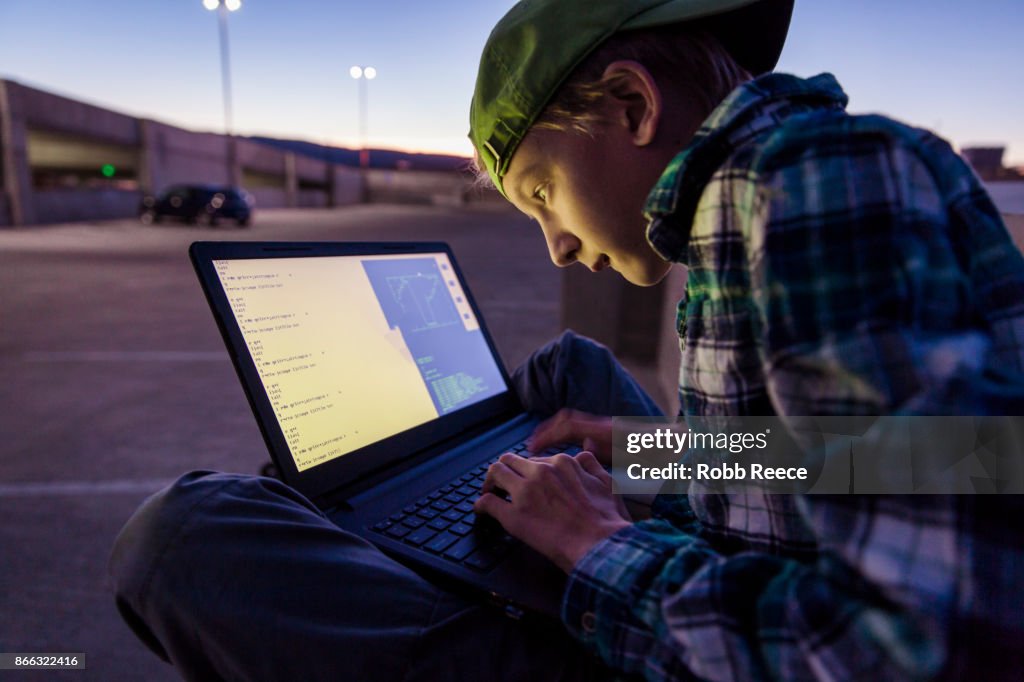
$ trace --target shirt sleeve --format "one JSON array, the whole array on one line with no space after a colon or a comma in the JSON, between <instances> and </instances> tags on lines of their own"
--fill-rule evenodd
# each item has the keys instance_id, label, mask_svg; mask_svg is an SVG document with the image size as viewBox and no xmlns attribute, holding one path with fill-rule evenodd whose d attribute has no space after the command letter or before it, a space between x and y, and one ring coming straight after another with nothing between
<instances>
[{"instance_id":1,"label":"shirt sleeve","mask_svg":"<svg viewBox=\"0 0 1024 682\"><path fill-rule=\"evenodd\" d=\"M958 533L965 504L957 497L819 496L799 498L799 507L819 546L817 558L805 561L753 551L727 552L658 518L631 525L596 545L573 569L563 604L563 617L570 630L616 668L656 679L921 679L938 675L947 663L949 632L969 550ZM945 205L931 170L908 144L884 135L844 130L792 134L767 146L760 160L760 191L746 211L751 294L767 389L779 414L948 414L969 409L988 410L999 393L985 388L999 383L987 355L992 340L972 322L970 283L949 228Z\"/></svg>"}]
</instances>

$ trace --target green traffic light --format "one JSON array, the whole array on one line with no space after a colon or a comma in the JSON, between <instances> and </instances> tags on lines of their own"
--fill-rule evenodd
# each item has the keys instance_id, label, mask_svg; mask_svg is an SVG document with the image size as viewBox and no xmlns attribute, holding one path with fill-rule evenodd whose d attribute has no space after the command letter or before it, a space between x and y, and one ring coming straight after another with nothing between
<instances>
[{"instance_id":1,"label":"green traffic light","mask_svg":"<svg viewBox=\"0 0 1024 682\"><path fill-rule=\"evenodd\" d=\"M101 169L101 173L108 178L115 176L116 169L114 165L110 164L104 164Z\"/></svg>"}]
</instances>

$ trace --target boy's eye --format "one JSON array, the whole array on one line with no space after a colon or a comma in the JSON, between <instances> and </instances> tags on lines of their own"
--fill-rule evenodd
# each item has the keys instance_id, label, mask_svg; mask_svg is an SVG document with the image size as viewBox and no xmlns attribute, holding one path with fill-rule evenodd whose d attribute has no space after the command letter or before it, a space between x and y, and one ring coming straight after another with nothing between
<instances>
[{"instance_id":1,"label":"boy's eye","mask_svg":"<svg viewBox=\"0 0 1024 682\"><path fill-rule=\"evenodd\" d=\"M535 198L543 202L547 202L547 187L546 183L541 185L538 185L533 194L534 198Z\"/></svg>"}]
</instances>

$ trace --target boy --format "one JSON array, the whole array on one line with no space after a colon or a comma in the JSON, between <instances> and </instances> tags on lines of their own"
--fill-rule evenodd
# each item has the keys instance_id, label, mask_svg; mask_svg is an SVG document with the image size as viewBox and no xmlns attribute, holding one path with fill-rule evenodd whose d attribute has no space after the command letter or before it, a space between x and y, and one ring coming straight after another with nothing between
<instances>
[{"instance_id":1,"label":"boy","mask_svg":"<svg viewBox=\"0 0 1024 682\"><path fill-rule=\"evenodd\" d=\"M689 266L688 287L678 315L683 357L679 398L685 415L1021 414L1024 367L1024 263L976 179L946 145L929 134L877 116L851 117L843 111L847 98L829 74L806 80L768 73L779 55L790 8L786 2L716 3L731 12L696 20L709 2L580 3L556 1L518 4L492 33L481 64L471 118L478 159L501 194L540 224L555 264L614 268L635 285L656 284L676 261ZM1021 538L999 528L993 509L1018 507L1017 499L809 497L712 494L694 482L687 497L661 495L652 520L631 525L568 456L550 465L506 455L490 470L488 484L510 492L510 500L484 493L476 507L572 573L562 613L569 630L615 668L652 675L725 679L770 677L799 678L925 677L962 669L1009 675L1024 623L994 596L1020 601L1024 580L1006 577L1022 567ZM585 439L599 456L609 451L609 420L565 411L539 429L534 446Z\"/></svg>"},{"instance_id":2,"label":"boy","mask_svg":"<svg viewBox=\"0 0 1024 682\"><path fill-rule=\"evenodd\" d=\"M657 414L656 407L603 349L568 333L517 369L514 379L526 406L554 416L534 434L534 450L569 438L585 443L589 452L528 460L505 454L491 469L484 489L503 488L510 498L484 493L476 506L570 573L563 608L566 634L526 629L443 592L327 522L303 498L273 480L192 473L146 503L122 532L112 559L120 610L142 639L191 678L298 679L590 679L619 671L655 679L876 678L951 676L966 670L1003 677L1019 668L1022 538L991 518L1020 508L1015 498L719 495L692 485L687 496L660 495L649 520L630 522L598 461L609 454L609 414ZM676 261L689 266L687 296L680 306L682 410L689 415L1019 414L1024 354L1024 265L976 180L944 144L925 133L877 117L853 118L844 113L845 96L829 75L803 80L771 73L785 36L792 3L779 0L644 0L636 2L548 0L519 3L497 26L485 47L471 114L471 136L487 174L504 196L539 223L555 264L614 268L636 285L656 284ZM285 589L275 577L284 571L303 578Z\"/></svg>"}]
</instances>

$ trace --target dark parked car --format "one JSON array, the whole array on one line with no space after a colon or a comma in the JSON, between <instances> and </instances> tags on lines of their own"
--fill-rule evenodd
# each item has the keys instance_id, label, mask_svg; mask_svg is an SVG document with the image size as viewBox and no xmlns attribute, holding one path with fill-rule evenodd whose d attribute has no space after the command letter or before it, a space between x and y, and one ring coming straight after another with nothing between
<instances>
[{"instance_id":1,"label":"dark parked car","mask_svg":"<svg viewBox=\"0 0 1024 682\"><path fill-rule=\"evenodd\" d=\"M251 222L253 198L242 190L233 187L212 185L174 185L156 197L148 196L144 198L140 207L140 219L147 224L161 221L164 217L180 220L190 224L216 225L222 220L234 221L240 227L247 226Z\"/></svg>"}]
</instances>

